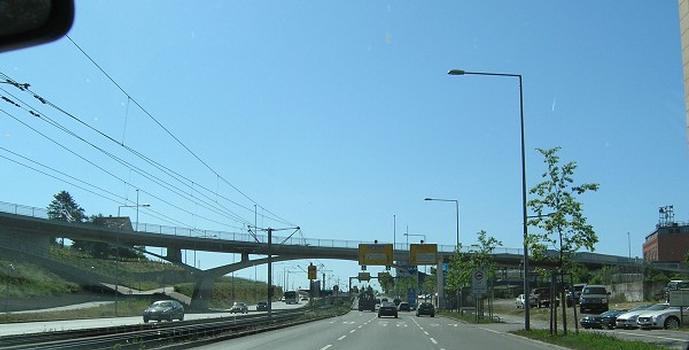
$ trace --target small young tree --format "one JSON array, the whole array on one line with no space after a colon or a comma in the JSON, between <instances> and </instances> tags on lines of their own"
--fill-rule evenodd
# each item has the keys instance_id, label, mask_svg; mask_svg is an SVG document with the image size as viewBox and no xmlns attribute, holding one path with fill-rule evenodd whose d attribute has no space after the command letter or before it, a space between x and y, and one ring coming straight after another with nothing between
<instances>
[{"instance_id":1,"label":"small young tree","mask_svg":"<svg viewBox=\"0 0 689 350\"><path fill-rule=\"evenodd\" d=\"M543 180L531 189L529 193L535 197L528 201L528 206L535 215L528 221L529 225L539 228L540 232L530 234L529 244L535 258L543 260L550 260L557 266L560 277L563 282L575 252L581 249L593 251L599 238L583 213L583 204L578 200L579 196L589 191L595 191L599 190L599 185L594 183L574 184L574 173L577 167L576 161L560 164L559 147L549 149L537 149L543 156L547 168L542 176ZM560 292L563 311L567 310L564 289L560 288ZM548 248L557 250L557 256L547 254ZM566 335L566 314L563 312L563 329Z\"/></svg>"}]
</instances>

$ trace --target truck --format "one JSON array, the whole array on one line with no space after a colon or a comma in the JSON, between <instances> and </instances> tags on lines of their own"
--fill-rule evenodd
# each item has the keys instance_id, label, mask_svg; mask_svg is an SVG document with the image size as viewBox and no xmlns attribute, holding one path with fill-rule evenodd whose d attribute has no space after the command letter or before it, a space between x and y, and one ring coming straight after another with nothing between
<instances>
[{"instance_id":1,"label":"truck","mask_svg":"<svg viewBox=\"0 0 689 350\"><path fill-rule=\"evenodd\" d=\"M375 312L376 300L375 296L371 289L365 289L359 294L358 299L358 310L360 311L369 310Z\"/></svg>"}]
</instances>

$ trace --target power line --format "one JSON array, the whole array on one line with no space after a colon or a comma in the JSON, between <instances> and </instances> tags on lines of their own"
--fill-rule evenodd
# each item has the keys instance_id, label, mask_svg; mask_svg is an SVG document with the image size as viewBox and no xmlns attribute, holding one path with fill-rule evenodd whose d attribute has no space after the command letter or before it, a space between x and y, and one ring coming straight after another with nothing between
<instances>
[{"instance_id":1,"label":"power line","mask_svg":"<svg viewBox=\"0 0 689 350\"><path fill-rule=\"evenodd\" d=\"M200 188L252 213L252 209L209 189L174 170L154 160L133 148L117 140L113 137L84 121L80 118L48 100L31 90L28 83L20 84L4 73L0 72L0 75L5 77L6 82L16 87L22 91L28 92L36 99L40 102L53 108L84 126L102 136L111 142L123 148L177 181L202 195L209 200L213 201L224 209L231 213L231 216L237 215L245 225L249 222L226 207L217 202L217 199L212 199L207 195L195 189L193 185L195 184ZM40 118L35 112L44 116L44 114L37 111L27 103L4 89L0 89L30 108L29 113ZM261 215L274 221L283 223L290 224L287 220L283 219L272 212L257 204L257 206L272 214L273 218L262 213ZM21 106L9 99L3 98L7 102L21 108ZM221 179L220 175L216 174L217 178ZM166 182L167 185L174 186ZM53 123L57 122L51 119Z\"/></svg>"},{"instance_id":2,"label":"power line","mask_svg":"<svg viewBox=\"0 0 689 350\"><path fill-rule=\"evenodd\" d=\"M190 200L188 196L192 197L191 201L197 204L193 195L186 193L181 189L138 167L92 143L80 136L43 113L37 111L31 107L24 101L11 94L1 87L0 90L4 91L14 98L15 98L33 110L27 110L13 101L2 96L4 100L18 107L28 111L31 115L37 117L71 136L72 136L101 152L129 169L136 172L142 176L176 194L186 200ZM247 224L250 222L228 209L223 207L228 212L223 214L206 201L198 199L207 205L203 207L221 215L227 215L234 220L243 224ZM127 184L129 183L125 180L116 176L117 179ZM28 127L28 125L20 121L23 124ZM111 172L109 175L114 176ZM72 153L75 152L68 150Z\"/></svg>"},{"instance_id":3,"label":"power line","mask_svg":"<svg viewBox=\"0 0 689 350\"><path fill-rule=\"evenodd\" d=\"M225 178L193 151L173 133L166 127L146 109L134 98L109 74L80 46L68 35L66 36L72 44L96 67L126 96L142 111L191 155L195 158L209 170L224 182L251 202L260 206L256 201L240 190L240 189ZM278 216L271 211L261 206L266 211L289 224L293 225L286 220Z\"/></svg>"},{"instance_id":4,"label":"power line","mask_svg":"<svg viewBox=\"0 0 689 350\"><path fill-rule=\"evenodd\" d=\"M138 188L140 188L132 184L108 170L98 165L90 160L68 148L57 141L29 125L10 113L0 108L0 112L3 113L28 128L81 159L125 184ZM242 228L224 223L199 215L195 214L188 210L174 204L150 192L143 189L139 189L144 193L148 194L150 196L179 210L189 214L195 215L207 221L219 224L225 226L227 226L242 230ZM100 150L109 156L114 157L113 159L118 160L119 158L106 151L101 149L85 140L82 141ZM130 166L130 170L133 170Z\"/></svg>"}]
</instances>

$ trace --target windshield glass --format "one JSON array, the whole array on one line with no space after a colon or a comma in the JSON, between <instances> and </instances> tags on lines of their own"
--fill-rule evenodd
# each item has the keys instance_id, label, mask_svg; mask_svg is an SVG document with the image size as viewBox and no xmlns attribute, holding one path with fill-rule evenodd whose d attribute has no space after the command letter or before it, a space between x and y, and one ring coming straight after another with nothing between
<instances>
[{"instance_id":1,"label":"windshield glass","mask_svg":"<svg viewBox=\"0 0 689 350\"><path fill-rule=\"evenodd\" d=\"M646 310L651 311L663 310L668 308L669 306L670 305L660 303L662 304L656 304L646 309Z\"/></svg>"},{"instance_id":2,"label":"windshield glass","mask_svg":"<svg viewBox=\"0 0 689 350\"><path fill-rule=\"evenodd\" d=\"M587 287L583 289L583 294L607 294L607 292L605 288L601 287Z\"/></svg>"}]
</instances>

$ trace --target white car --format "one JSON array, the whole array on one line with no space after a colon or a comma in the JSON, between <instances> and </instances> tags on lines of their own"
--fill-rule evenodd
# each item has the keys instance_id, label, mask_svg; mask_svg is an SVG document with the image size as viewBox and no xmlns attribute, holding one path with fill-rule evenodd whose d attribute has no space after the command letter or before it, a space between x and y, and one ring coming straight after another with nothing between
<instances>
[{"instance_id":1,"label":"white car","mask_svg":"<svg viewBox=\"0 0 689 350\"><path fill-rule=\"evenodd\" d=\"M525 302L525 298L524 294L520 294L515 300L516 308L524 308ZM531 307L532 307L536 306L536 302L535 298L531 298Z\"/></svg>"},{"instance_id":2,"label":"white car","mask_svg":"<svg viewBox=\"0 0 689 350\"><path fill-rule=\"evenodd\" d=\"M680 307L669 307L669 304L668 307L662 310L650 311L647 310L639 315L637 319L637 325L643 329L652 329L656 328L669 329L677 329L680 325ZM682 311L686 314L689 308L686 308Z\"/></svg>"},{"instance_id":3,"label":"white car","mask_svg":"<svg viewBox=\"0 0 689 350\"><path fill-rule=\"evenodd\" d=\"M620 315L616 319L616 323L615 327L619 329L632 329L638 327L637 322L637 318L640 314L648 311L661 310L667 308L666 304L662 304L648 305L642 305L632 309L625 313Z\"/></svg>"}]
</instances>

